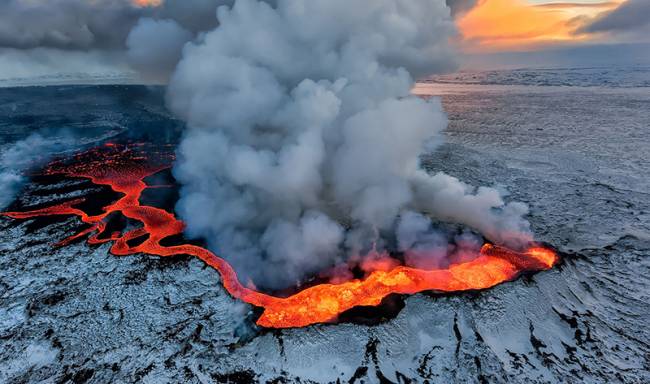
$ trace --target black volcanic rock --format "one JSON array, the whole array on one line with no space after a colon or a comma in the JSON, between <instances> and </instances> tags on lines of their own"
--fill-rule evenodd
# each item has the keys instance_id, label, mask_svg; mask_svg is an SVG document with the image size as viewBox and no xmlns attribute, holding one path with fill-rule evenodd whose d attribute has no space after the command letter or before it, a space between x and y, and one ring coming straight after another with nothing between
<instances>
[{"instance_id":1,"label":"black volcanic rock","mask_svg":"<svg viewBox=\"0 0 650 384\"><path fill-rule=\"evenodd\" d=\"M558 382L650 382L650 260L650 166L646 158L650 94L626 89L558 88L480 88L471 92L451 92L443 98L451 120L446 146L421 160L430 172L441 170L474 184L505 186L514 200L530 203L530 220L538 238L557 247L568 256L558 268L480 292L455 295L415 295L404 299L404 306L395 317L367 325L344 323L278 331L260 330L252 324L252 308L229 297L220 285L218 274L195 259L177 258L171 260L141 255L118 257L108 254L108 246L91 247L82 242L56 249L51 244L70 235L80 224L74 217L47 222L0 219L0 382L188 382L192 383L253 382L418 382L535 383ZM177 123L163 113L162 97L148 97L143 87L117 91L112 87L65 87L55 92L51 87L0 91L6 105L12 94L23 105L41 105L53 94L64 100L70 98L71 108L47 113L47 121L79 121L80 111L118 121L134 136L141 122L177 128ZM93 193L94 187L65 180L43 182L36 180L21 193L17 206L32 206ZM10 124L37 126L43 114L12 119ZM102 102L88 111L85 98L74 96L80 93ZM0 106L0 116L6 117L11 109ZM133 103L123 94L134 91Z\"/></svg>"}]
</instances>

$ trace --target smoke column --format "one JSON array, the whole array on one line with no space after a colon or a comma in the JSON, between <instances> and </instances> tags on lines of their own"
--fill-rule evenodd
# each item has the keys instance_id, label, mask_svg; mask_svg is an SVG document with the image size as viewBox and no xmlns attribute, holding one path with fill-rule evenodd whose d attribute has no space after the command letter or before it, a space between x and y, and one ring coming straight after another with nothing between
<instances>
[{"instance_id":1,"label":"smoke column","mask_svg":"<svg viewBox=\"0 0 650 384\"><path fill-rule=\"evenodd\" d=\"M58 132L53 135L45 136L39 133L34 133L25 138L7 146L0 151L0 209L3 209L13 202L16 195L28 180L24 173L32 167L44 163L54 155L59 152L68 148L72 147L75 141L73 136L66 132Z\"/></svg>"},{"instance_id":2,"label":"smoke column","mask_svg":"<svg viewBox=\"0 0 650 384\"><path fill-rule=\"evenodd\" d=\"M186 222L188 235L207 239L211 248L229 259L239 273L269 287L281 287L354 256L395 241L402 247L420 250L411 259L427 264L422 258L436 253L421 250L444 248L433 227L432 220L462 224L498 243L515 243L529 239L525 205L517 203L505 204L498 191L483 187L475 189L446 174L430 175L420 167L419 155L440 145L447 120L438 99L422 100L409 94L416 78L455 68L454 55L447 42L456 33L449 9L443 0L373 0L281 0L271 3L252 0L236 0L232 6L222 6L217 9L218 27L183 48L183 56L171 79L167 95L170 108L188 123L188 130L178 150L179 160L173 172L183 186L177 210Z\"/></svg>"}]
</instances>

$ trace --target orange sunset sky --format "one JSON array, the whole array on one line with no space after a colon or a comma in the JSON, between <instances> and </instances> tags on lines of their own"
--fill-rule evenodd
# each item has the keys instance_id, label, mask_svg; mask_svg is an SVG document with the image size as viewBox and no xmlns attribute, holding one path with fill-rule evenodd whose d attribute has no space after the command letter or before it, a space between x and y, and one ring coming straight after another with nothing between
<instances>
[{"instance_id":1,"label":"orange sunset sky","mask_svg":"<svg viewBox=\"0 0 650 384\"><path fill-rule=\"evenodd\" d=\"M572 44L599 40L604 37L578 32L579 28L597 17L618 7L624 0L568 0L564 1L538 0L479 0L479 5L459 18L458 23L462 38L460 44L466 52L485 52L521 50L528 50L570 43Z\"/></svg>"}]
</instances>

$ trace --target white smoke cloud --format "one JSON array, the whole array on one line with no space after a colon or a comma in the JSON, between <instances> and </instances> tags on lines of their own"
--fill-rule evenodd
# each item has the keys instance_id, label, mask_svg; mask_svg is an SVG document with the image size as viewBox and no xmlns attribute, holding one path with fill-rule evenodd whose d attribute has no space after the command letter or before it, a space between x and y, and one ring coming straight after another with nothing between
<instances>
[{"instance_id":1,"label":"white smoke cloud","mask_svg":"<svg viewBox=\"0 0 650 384\"><path fill-rule=\"evenodd\" d=\"M276 5L254 0L236 0L233 6L218 8L218 27L184 48L183 57L170 81L168 102L173 111L188 122L188 130L179 148L175 176L183 185L178 211L187 224L188 235L207 239L211 248L225 256L243 276L271 287L281 287L373 246L380 247L397 239L400 247L435 248L447 240L436 234L429 218L411 212L424 212L436 220L463 224L498 242L516 242L528 238L528 225L521 217L528 211L523 204L506 204L496 190L482 187L476 190L443 173L432 176L420 168L419 155L442 142L441 133L447 125L446 117L438 100L425 101L409 94L415 78L455 67L454 54L447 42L456 32L445 0L373 0L278 0Z\"/></svg>"},{"instance_id":2,"label":"white smoke cloud","mask_svg":"<svg viewBox=\"0 0 650 384\"><path fill-rule=\"evenodd\" d=\"M396 235L398 250L405 254L405 262L409 265L414 267L428 269L444 267L448 259L449 247L447 236L443 233L435 230L432 225L431 219L417 212L406 211L402 213L398 221L396 231Z\"/></svg>"},{"instance_id":3,"label":"white smoke cloud","mask_svg":"<svg viewBox=\"0 0 650 384\"><path fill-rule=\"evenodd\" d=\"M421 170L417 170L412 180L414 191L415 206L442 221L463 224L476 230L492 241L513 246L519 246L531 240L529 223L523 218L528 212L528 208L524 203L513 202L506 204L500 192L493 188L484 187L474 188L449 175L438 173L432 176Z\"/></svg>"},{"instance_id":4,"label":"white smoke cloud","mask_svg":"<svg viewBox=\"0 0 650 384\"><path fill-rule=\"evenodd\" d=\"M216 9L223 5L232 5L233 0L164 0L159 6L152 8L146 8L146 17L142 17L130 31L126 39L127 57L130 64L140 73L144 81L166 84L174 70L181 57L182 49L185 44L196 39L204 32L212 29L217 26Z\"/></svg>"},{"instance_id":5,"label":"white smoke cloud","mask_svg":"<svg viewBox=\"0 0 650 384\"><path fill-rule=\"evenodd\" d=\"M131 31L126 39L127 51L127 56L132 66L147 80L154 82L166 83L169 75L174 69L181 56L183 46L189 41L193 39L193 34L174 21L169 19L159 20L143 17Z\"/></svg>"},{"instance_id":6,"label":"white smoke cloud","mask_svg":"<svg viewBox=\"0 0 650 384\"><path fill-rule=\"evenodd\" d=\"M13 202L16 195L28 180L24 173L30 168L47 160L55 153L70 146L73 141L71 137L64 133L50 137L46 137L38 133L34 133L26 138L16 142L10 145L0 153L0 209L3 209Z\"/></svg>"}]
</instances>

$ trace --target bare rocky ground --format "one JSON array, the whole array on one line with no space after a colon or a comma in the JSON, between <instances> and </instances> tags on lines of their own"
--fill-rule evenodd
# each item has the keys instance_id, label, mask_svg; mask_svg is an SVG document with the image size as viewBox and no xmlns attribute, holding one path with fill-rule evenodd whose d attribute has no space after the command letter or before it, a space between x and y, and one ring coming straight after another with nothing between
<instances>
[{"instance_id":1,"label":"bare rocky ground","mask_svg":"<svg viewBox=\"0 0 650 384\"><path fill-rule=\"evenodd\" d=\"M425 166L433 172L442 170L475 185L499 185L511 192L510 198L530 204L530 219L537 237L565 252L565 260L558 268L514 281L487 291L452 295L421 294L407 298L403 310L394 318L372 326L353 324L323 325L280 331L260 330L251 325L251 308L230 298L220 286L218 273L190 258L161 259L141 255L120 258L109 255L106 246L90 247L81 242L61 249L51 245L79 226L75 219L21 222L0 218L0 383L57 382L233 383L244 382L348 382L445 383L650 382L650 163L646 160L650 145L650 95L647 90L622 89L527 87L510 88L480 86L447 92L443 99L451 121L445 146L422 159ZM18 204L30 205L85 192L89 185L63 181L55 186L33 183L27 186Z\"/></svg>"}]
</instances>

